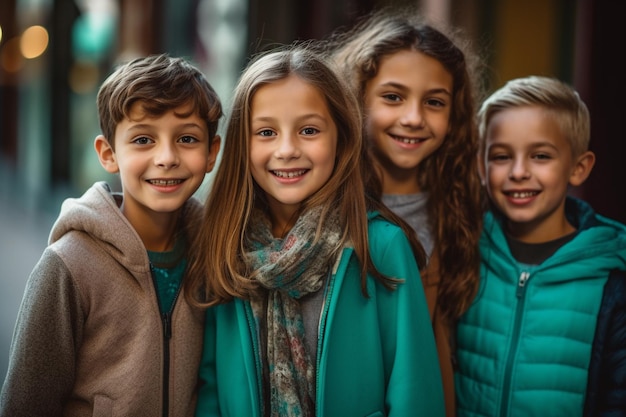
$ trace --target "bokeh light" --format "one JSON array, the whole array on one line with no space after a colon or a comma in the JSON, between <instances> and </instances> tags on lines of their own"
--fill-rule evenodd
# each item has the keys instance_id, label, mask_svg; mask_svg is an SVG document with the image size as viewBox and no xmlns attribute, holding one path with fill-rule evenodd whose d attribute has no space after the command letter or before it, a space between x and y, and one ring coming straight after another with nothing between
<instances>
[{"instance_id":1,"label":"bokeh light","mask_svg":"<svg viewBox=\"0 0 626 417\"><path fill-rule=\"evenodd\" d=\"M14 37L5 42L0 50L0 63L6 72L11 73L16 73L22 68L23 64L23 58L20 52L20 37Z\"/></svg>"},{"instance_id":2,"label":"bokeh light","mask_svg":"<svg viewBox=\"0 0 626 417\"><path fill-rule=\"evenodd\" d=\"M28 28L23 32L20 43L21 54L26 58L29 59L37 58L44 53L48 46L49 40L49 36L47 30L41 26L36 25Z\"/></svg>"}]
</instances>

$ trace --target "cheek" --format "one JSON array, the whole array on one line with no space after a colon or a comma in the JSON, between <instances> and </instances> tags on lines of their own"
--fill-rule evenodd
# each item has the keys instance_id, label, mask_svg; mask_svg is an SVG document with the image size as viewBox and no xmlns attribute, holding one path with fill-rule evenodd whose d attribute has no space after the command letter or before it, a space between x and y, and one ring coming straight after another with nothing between
<instances>
[{"instance_id":1,"label":"cheek","mask_svg":"<svg viewBox=\"0 0 626 417\"><path fill-rule=\"evenodd\" d=\"M337 156L335 143L327 143L325 147L320 147L315 154L315 163L320 167L323 172L323 181L324 183L328 181L335 169L336 162Z\"/></svg>"},{"instance_id":2,"label":"cheek","mask_svg":"<svg viewBox=\"0 0 626 417\"><path fill-rule=\"evenodd\" d=\"M388 123L390 119L393 119L393 111L385 107L373 104L373 105L366 108L367 115L366 116L366 125L373 129L384 125Z\"/></svg>"},{"instance_id":3,"label":"cheek","mask_svg":"<svg viewBox=\"0 0 626 417\"><path fill-rule=\"evenodd\" d=\"M488 186L492 186L500 183L508 177L507 168L503 167L504 166L487 165L485 172L485 176L484 180Z\"/></svg>"},{"instance_id":4,"label":"cheek","mask_svg":"<svg viewBox=\"0 0 626 417\"><path fill-rule=\"evenodd\" d=\"M258 158L251 157L250 160L250 171L252 175L253 179L257 180L260 171L262 166Z\"/></svg>"},{"instance_id":5,"label":"cheek","mask_svg":"<svg viewBox=\"0 0 626 417\"><path fill-rule=\"evenodd\" d=\"M452 126L450 120L450 114L446 114L441 117L437 124L438 126L437 130L439 131L441 136L444 137L448 135L451 131L452 130Z\"/></svg>"},{"instance_id":6,"label":"cheek","mask_svg":"<svg viewBox=\"0 0 626 417\"><path fill-rule=\"evenodd\" d=\"M259 144L252 142L249 148L249 163L252 170L258 165L262 163L265 157L264 155L267 153L265 148Z\"/></svg>"}]
</instances>

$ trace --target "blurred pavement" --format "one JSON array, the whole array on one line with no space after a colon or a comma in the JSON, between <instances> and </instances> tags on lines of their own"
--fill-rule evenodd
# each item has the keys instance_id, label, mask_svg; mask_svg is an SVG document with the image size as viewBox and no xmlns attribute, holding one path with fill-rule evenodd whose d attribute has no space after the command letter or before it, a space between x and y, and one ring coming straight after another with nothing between
<instances>
[{"instance_id":1,"label":"blurred pavement","mask_svg":"<svg viewBox=\"0 0 626 417\"><path fill-rule=\"evenodd\" d=\"M7 367L10 343L20 303L28 276L41 255L47 244L48 235L55 218L52 214L30 211L9 202L4 198L0 198L0 341L0 383L4 383Z\"/></svg>"}]
</instances>

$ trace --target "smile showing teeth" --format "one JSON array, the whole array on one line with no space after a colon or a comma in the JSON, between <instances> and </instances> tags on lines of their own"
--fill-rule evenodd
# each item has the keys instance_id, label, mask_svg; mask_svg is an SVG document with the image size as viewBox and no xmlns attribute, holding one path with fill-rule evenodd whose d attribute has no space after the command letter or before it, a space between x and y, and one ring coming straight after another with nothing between
<instances>
[{"instance_id":1,"label":"smile showing teeth","mask_svg":"<svg viewBox=\"0 0 626 417\"><path fill-rule=\"evenodd\" d=\"M153 185L160 186L171 186L176 185L182 183L183 180L179 179L171 180L163 180L158 179L154 180L148 180L149 183Z\"/></svg>"},{"instance_id":2,"label":"smile showing teeth","mask_svg":"<svg viewBox=\"0 0 626 417\"><path fill-rule=\"evenodd\" d=\"M391 135L395 141L397 141L406 144L416 144L424 141L424 139L419 139L402 137L393 135Z\"/></svg>"},{"instance_id":3,"label":"smile showing teeth","mask_svg":"<svg viewBox=\"0 0 626 417\"><path fill-rule=\"evenodd\" d=\"M538 192L534 191L527 191L523 192L507 192L507 196L508 195L513 198L529 198L534 196L538 194Z\"/></svg>"},{"instance_id":4,"label":"smile showing teeth","mask_svg":"<svg viewBox=\"0 0 626 417\"><path fill-rule=\"evenodd\" d=\"M272 173L276 176L282 178L294 178L302 175L308 170L288 171L279 171L273 170Z\"/></svg>"}]
</instances>

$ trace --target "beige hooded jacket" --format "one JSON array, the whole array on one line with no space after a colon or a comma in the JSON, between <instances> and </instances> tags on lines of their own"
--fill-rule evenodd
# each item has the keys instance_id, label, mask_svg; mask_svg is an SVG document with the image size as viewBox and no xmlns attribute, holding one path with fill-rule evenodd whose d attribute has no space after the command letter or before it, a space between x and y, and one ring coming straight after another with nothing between
<instances>
[{"instance_id":1,"label":"beige hooded jacket","mask_svg":"<svg viewBox=\"0 0 626 417\"><path fill-rule=\"evenodd\" d=\"M161 316L146 250L139 237L119 209L121 196L112 194L106 183L96 183L80 199L66 199L50 235L50 243L29 278L20 310L11 347L9 368L0 399L0 416L28 416L192 416L195 408L197 372L201 351L204 313L188 306L181 291L176 300L171 317ZM199 203L191 200L184 207L181 217L186 233L196 229L201 210Z\"/></svg>"}]
</instances>

